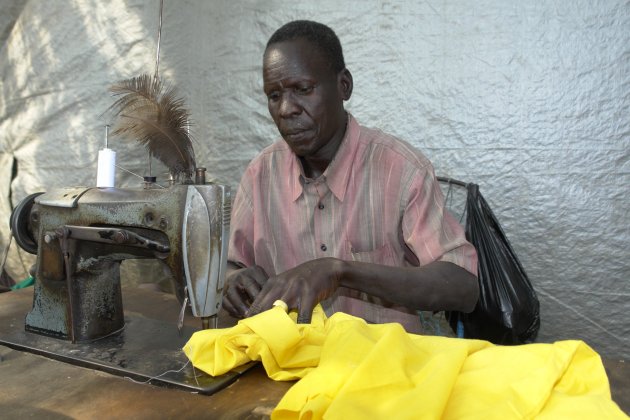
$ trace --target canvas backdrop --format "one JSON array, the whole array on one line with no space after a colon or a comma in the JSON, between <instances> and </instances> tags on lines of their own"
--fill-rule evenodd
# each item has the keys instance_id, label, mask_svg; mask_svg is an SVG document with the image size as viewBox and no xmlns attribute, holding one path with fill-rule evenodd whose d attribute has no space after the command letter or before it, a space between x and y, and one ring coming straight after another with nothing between
<instances>
[{"instance_id":1,"label":"canvas backdrop","mask_svg":"<svg viewBox=\"0 0 630 420\"><path fill-rule=\"evenodd\" d=\"M354 93L346 108L364 125L380 128L414 144L431 159L438 174L477 184L496 214L540 297L542 324L538 341L581 338L606 357L629 357L630 210L630 2L621 0L560 2L554 1L523 2L515 0L347 1L243 1L165 0L160 57L160 75L179 90L191 113L198 165L208 167L209 177L235 187L248 161L278 137L262 93L261 58L267 38L283 23L297 18L318 20L332 27L342 40L347 66L354 76ZM104 144L105 125L112 121L104 112L113 102L107 88L116 81L155 71L159 0L1 0L0 9L0 257L8 250L10 209L29 193L66 186L95 185L97 153ZM111 138L109 146L117 151L119 166L145 176L148 167L146 152L135 143ZM11 244L5 269L16 279L23 279L33 259ZM139 178L118 169L116 186L139 187ZM450 203L457 214L462 195L460 190ZM161 178L164 170L154 163L153 173Z\"/></svg>"}]
</instances>

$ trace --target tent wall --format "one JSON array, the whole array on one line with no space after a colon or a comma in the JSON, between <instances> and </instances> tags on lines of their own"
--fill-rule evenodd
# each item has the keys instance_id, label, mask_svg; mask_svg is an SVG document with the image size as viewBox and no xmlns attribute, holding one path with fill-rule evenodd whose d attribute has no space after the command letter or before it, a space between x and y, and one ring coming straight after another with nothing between
<instances>
[{"instance_id":1,"label":"tent wall","mask_svg":"<svg viewBox=\"0 0 630 420\"><path fill-rule=\"evenodd\" d=\"M542 307L541 341L580 337L606 356L629 357L630 205L630 2L624 0L523 2L514 0L346 1L323 0L310 2L165 0L159 73L179 89L192 114L198 162L208 168L210 177L235 187L248 160L278 137L267 111L261 87L261 57L266 40L279 25L296 18L318 19L334 28L342 40L348 67L354 75L355 89L347 108L365 125L382 128L416 145L433 161L438 174L476 183L493 208L539 294ZM0 213L0 250L5 251L9 240L8 219L11 207L27 194L56 187L95 184L97 151L103 147L107 115L102 114L113 102L107 88L115 81L155 71L159 0L3 1L0 22ZM145 174L147 155L137 144L114 139L109 144L118 151L118 164L132 172ZM6 268L16 278L22 278L30 261L12 245ZM119 169L116 183L121 186L139 186L139 179Z\"/></svg>"}]
</instances>

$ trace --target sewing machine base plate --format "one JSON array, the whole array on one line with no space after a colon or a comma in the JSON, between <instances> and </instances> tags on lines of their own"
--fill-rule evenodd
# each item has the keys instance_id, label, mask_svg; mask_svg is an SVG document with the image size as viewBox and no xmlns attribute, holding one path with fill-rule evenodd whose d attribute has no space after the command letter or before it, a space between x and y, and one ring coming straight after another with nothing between
<instances>
[{"instance_id":1,"label":"sewing machine base plate","mask_svg":"<svg viewBox=\"0 0 630 420\"><path fill-rule=\"evenodd\" d=\"M212 394L224 388L233 382L243 373L253 366L253 363L243 366L224 375L213 377L193 368L181 349L194 332L191 328L184 326L181 337L174 325L145 317L140 314L125 311L125 328L121 333L89 343L76 343L33 333L23 330L0 336L0 344L19 350L38 354L52 359L125 377L137 382L182 389L207 395Z\"/></svg>"}]
</instances>

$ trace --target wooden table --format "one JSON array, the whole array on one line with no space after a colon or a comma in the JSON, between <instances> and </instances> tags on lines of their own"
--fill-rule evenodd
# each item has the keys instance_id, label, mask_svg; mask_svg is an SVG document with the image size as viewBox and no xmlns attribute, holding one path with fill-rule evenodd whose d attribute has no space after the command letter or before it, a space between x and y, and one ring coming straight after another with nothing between
<instances>
[{"instance_id":1,"label":"wooden table","mask_svg":"<svg viewBox=\"0 0 630 420\"><path fill-rule=\"evenodd\" d=\"M132 380L91 369L84 368L0 345L0 419L22 419L26 417L52 419L95 419L99 418L152 419L174 418L251 419L267 418L293 382L276 382L269 379L261 365L255 366L226 388L212 395L200 395L182 390L137 383ZM123 294L124 308L138 312L149 318L171 322L175 325L179 311L179 305L173 295L142 289L124 289ZM23 328L25 315L32 305L32 288L0 294L0 335L15 328ZM234 324L235 320L222 313L219 322L220 326L225 327ZM199 326L200 321L188 315L185 321L188 326Z\"/></svg>"},{"instance_id":2,"label":"wooden table","mask_svg":"<svg viewBox=\"0 0 630 420\"><path fill-rule=\"evenodd\" d=\"M263 368L259 365L245 373L230 386L212 395L200 395L180 390L138 383L125 378L61 362L0 345L0 417L4 419L21 419L25 417L53 419L72 419L124 418L128 419L161 418L266 419L287 390L292 386L293 382L276 382L267 378ZM172 295L141 289L124 289L123 294L124 306L156 320L175 320L180 307ZM24 316L32 304L32 288L18 291L0 294L0 335L11 329L23 327ZM630 370L627 363L619 360L606 360L605 364L609 377L614 399L626 413L630 413ZM227 326L236 322L224 314L220 318L220 326ZM198 320L188 316L185 321L189 325L197 324Z\"/></svg>"}]
</instances>

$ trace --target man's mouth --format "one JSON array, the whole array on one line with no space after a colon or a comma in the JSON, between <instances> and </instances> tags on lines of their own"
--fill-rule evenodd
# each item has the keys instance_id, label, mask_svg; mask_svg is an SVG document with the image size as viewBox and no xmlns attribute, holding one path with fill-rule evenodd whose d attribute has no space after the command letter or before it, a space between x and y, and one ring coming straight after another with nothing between
<instances>
[{"instance_id":1,"label":"man's mouth","mask_svg":"<svg viewBox=\"0 0 630 420\"><path fill-rule=\"evenodd\" d=\"M302 140L305 135L309 130L305 129L296 129L292 130L287 130L283 132L283 138L290 141L298 141Z\"/></svg>"}]
</instances>

